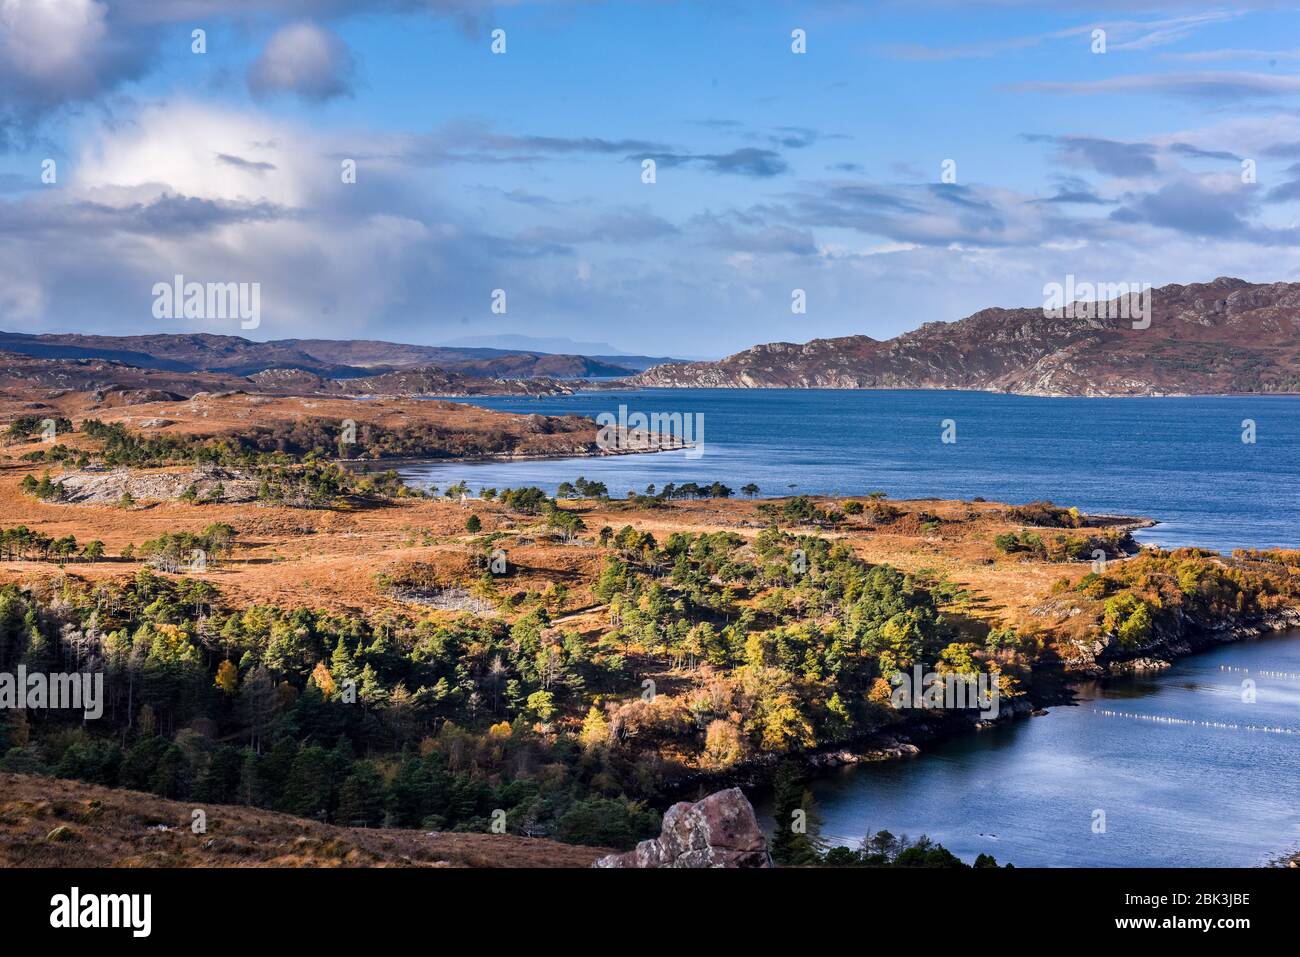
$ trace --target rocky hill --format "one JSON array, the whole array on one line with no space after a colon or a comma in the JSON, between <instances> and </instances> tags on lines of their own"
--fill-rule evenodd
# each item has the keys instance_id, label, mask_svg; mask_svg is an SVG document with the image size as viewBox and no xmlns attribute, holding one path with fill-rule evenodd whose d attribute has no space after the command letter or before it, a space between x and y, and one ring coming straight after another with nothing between
<instances>
[{"instance_id":1,"label":"rocky hill","mask_svg":"<svg viewBox=\"0 0 1300 957\"><path fill-rule=\"evenodd\" d=\"M1300 283L1252 284L1239 279L1220 278L1206 284L1168 285L1152 291L1150 327L1136 330L1131 318L1084 318L1082 308L1066 309L1059 319L1045 314L1044 308L989 308L954 323L932 322L887 341L861 336L813 340L802 345L782 342L759 345L719 361L658 366L627 380L627 384L650 387L817 388L846 389L965 389L1044 395L1136 395L1300 392ZM1117 316L1119 300L1112 300L1105 315Z\"/></svg>"},{"instance_id":2,"label":"rocky hill","mask_svg":"<svg viewBox=\"0 0 1300 957\"><path fill-rule=\"evenodd\" d=\"M547 395L570 394L573 390L571 385L552 378L499 379L450 371L435 366L394 371L354 378L330 379L302 369L268 369L248 377L256 386L257 391L290 395L374 395L408 397L414 396Z\"/></svg>"},{"instance_id":3,"label":"rocky hill","mask_svg":"<svg viewBox=\"0 0 1300 957\"><path fill-rule=\"evenodd\" d=\"M0 351L0 390L28 390L37 389L108 393L151 391L187 396L199 392L227 391L252 388L252 382L242 377L217 373L190 372L134 367L119 360L105 359L57 359L39 358L7 351Z\"/></svg>"}]
</instances>

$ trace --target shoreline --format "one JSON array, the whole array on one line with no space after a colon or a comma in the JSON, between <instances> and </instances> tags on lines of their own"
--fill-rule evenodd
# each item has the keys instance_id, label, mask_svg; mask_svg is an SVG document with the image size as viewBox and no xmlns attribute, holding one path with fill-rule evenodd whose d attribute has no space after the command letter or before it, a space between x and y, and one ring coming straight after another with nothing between
<instances>
[{"instance_id":1,"label":"shoreline","mask_svg":"<svg viewBox=\"0 0 1300 957\"><path fill-rule=\"evenodd\" d=\"M794 760L811 779L823 778L842 767L895 761L927 755L929 747L969 734L997 730L1027 718L1052 716L1048 708L1072 706L1076 686L1088 681L1107 681L1141 673L1158 673L1177 660L1210 651L1222 645L1241 643L1294 630L1300 639L1300 606L1259 619L1188 637L1178 644L1165 646L1168 659L1155 668L1095 674L1076 672L1064 668L1047 671L1042 677L1045 686L1059 683L1059 687L1033 687L995 719L980 720L965 712L923 711L905 718L889 729L879 729L856 739L807 752L769 755L747 762L743 768L716 772L696 769L667 790L670 796L678 797L695 787L728 787L769 788L780 763ZM1285 851L1276 859L1300 868L1300 852ZM1153 660L1147 655L1117 660L1113 663Z\"/></svg>"},{"instance_id":2,"label":"shoreline","mask_svg":"<svg viewBox=\"0 0 1300 957\"><path fill-rule=\"evenodd\" d=\"M486 453L475 456L460 456L444 458L432 458L425 456L388 457L380 459L337 459L342 466L370 465L391 467L405 465L438 465L504 463L519 461L562 461L572 459L598 459L623 456L656 454L666 452L683 451L692 447L686 443L667 447L639 449L601 450L594 452L576 452L569 454L539 453Z\"/></svg>"},{"instance_id":3,"label":"shoreline","mask_svg":"<svg viewBox=\"0 0 1300 957\"><path fill-rule=\"evenodd\" d=\"M1132 393L1084 393L1033 391L1017 391L946 386L940 387L854 387L771 385L752 386L738 385L647 385L623 383L606 387L579 388L563 395L595 394L610 391L638 391L728 390L745 392L772 391L850 393L881 392L943 392L994 395L1030 398L1124 399L1300 397L1300 392L1292 391L1260 392L1154 392Z\"/></svg>"}]
</instances>

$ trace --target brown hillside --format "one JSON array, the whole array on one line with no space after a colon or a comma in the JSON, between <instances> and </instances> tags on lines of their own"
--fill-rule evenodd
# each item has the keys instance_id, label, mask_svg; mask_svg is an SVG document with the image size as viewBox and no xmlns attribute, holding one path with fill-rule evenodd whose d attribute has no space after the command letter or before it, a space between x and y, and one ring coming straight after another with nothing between
<instances>
[{"instance_id":1,"label":"brown hillside","mask_svg":"<svg viewBox=\"0 0 1300 957\"><path fill-rule=\"evenodd\" d=\"M610 850L507 835L337 827L248 806L206 805L206 834L191 833L194 805L161 799L146 793L100 787L72 781L0 772L0 867L586 867Z\"/></svg>"}]
</instances>

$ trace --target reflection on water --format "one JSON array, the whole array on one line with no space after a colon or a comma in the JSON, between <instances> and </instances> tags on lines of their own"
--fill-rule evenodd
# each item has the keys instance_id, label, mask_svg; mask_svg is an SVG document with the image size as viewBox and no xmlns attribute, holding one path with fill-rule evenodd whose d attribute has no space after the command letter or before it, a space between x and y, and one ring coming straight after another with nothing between
<instances>
[{"instance_id":1,"label":"reflection on water","mask_svg":"<svg viewBox=\"0 0 1300 957\"><path fill-rule=\"evenodd\" d=\"M1180 660L1159 675L1079 684L1077 705L1051 708L1049 714L930 746L916 759L844 768L814 782L813 791L824 821L823 834L839 843L855 845L865 833L885 829L914 836L925 833L968 861L982 851L1020 866L1256 866L1300 846L1300 631L1224 647ZM1093 833L1094 811L1105 812L1106 833ZM1255 703L1243 702L1244 680L1255 681ZM760 794L756 803L770 825L770 799ZM1247 726L1291 732L1247 731ZM1105 716L1107 709L1134 717Z\"/></svg>"}]
</instances>

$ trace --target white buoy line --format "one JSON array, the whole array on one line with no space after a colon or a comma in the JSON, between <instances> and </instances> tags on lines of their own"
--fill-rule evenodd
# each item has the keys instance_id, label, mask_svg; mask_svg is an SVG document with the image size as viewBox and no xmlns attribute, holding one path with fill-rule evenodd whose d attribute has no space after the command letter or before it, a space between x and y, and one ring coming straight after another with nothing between
<instances>
[{"instance_id":1,"label":"white buoy line","mask_svg":"<svg viewBox=\"0 0 1300 957\"><path fill-rule=\"evenodd\" d=\"M1179 718L1168 716L1136 713L1104 709L1093 709L1094 713L1109 717L1117 717L1175 726L1191 726L1215 729L1295 735L1300 734L1300 729L1277 726L1246 725L1234 723Z\"/></svg>"}]
</instances>

